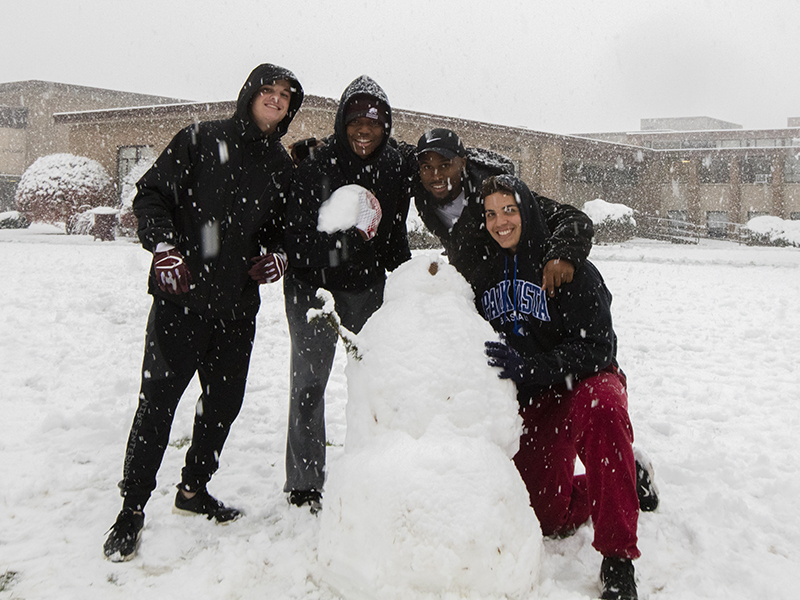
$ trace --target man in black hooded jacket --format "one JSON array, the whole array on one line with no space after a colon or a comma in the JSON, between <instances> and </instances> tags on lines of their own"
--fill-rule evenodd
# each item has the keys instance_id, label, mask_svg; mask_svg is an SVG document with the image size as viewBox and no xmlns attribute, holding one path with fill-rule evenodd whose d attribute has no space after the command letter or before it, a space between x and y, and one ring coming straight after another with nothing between
<instances>
[{"instance_id":1,"label":"man in black hooded jacket","mask_svg":"<svg viewBox=\"0 0 800 600\"><path fill-rule=\"evenodd\" d=\"M240 511L225 506L209 494L205 486L218 467L219 456L231 426L241 409L260 299L257 283L277 281L286 262L282 254L285 201L291 180L292 162L280 141L303 101L303 89L290 70L264 63L253 70L239 93L235 114L230 119L198 123L180 131L141 180L133 204L141 244L154 255L147 288L154 298L148 321L139 400L127 444L121 488L123 507L104 544L104 555L114 562L135 557L144 521L143 509L156 485L156 476L166 448L174 412L184 390L197 371L203 391L196 406L193 433L175 500L175 512L203 515L220 523L238 518Z\"/></svg>"},{"instance_id":2,"label":"man in black hooded jacket","mask_svg":"<svg viewBox=\"0 0 800 600\"><path fill-rule=\"evenodd\" d=\"M327 290L333 297L337 314L346 328L357 334L371 314L382 304L386 273L410 258L405 224L408 208L409 179L401 155L387 144L392 124L391 109L385 92L369 77L361 76L348 85L341 97L336 117L334 134L297 168L287 211L286 245L289 263L283 284L291 343L291 389L286 461L286 490L293 505L309 505L313 512L319 510L324 477L325 454L324 394L336 349L336 333L324 322L307 320L308 310L322 308L322 300L316 296L319 289ZM324 232L318 228L320 209L333 193L346 185L358 185L369 191L379 203L381 216L377 228L351 227L343 231Z\"/></svg>"},{"instance_id":3,"label":"man in black hooded jacket","mask_svg":"<svg viewBox=\"0 0 800 600\"><path fill-rule=\"evenodd\" d=\"M490 365L500 367L499 376L515 381L523 424L520 448L514 460L529 492L530 500L545 535L567 536L591 517L594 527L594 547L604 556L601 569L602 598L609 600L635 600L637 596L632 560L638 558L637 527L639 510L654 510L658 503L650 465L642 463L632 450L633 432L627 410L626 380L616 361L617 339L612 326L611 295L597 269L587 260L571 282L562 285L552 297L539 286L549 233L540 207L526 185L514 176L504 175L487 178L482 187L486 228L494 249L472 279L478 309L503 340L486 342ZM585 475L573 475L577 455L585 466Z\"/></svg>"}]
</instances>

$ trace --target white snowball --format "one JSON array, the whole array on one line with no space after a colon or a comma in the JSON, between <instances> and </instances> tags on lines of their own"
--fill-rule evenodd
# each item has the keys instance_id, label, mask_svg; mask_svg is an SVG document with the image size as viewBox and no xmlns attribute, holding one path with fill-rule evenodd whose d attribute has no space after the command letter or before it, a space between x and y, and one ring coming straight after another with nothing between
<instances>
[{"instance_id":1,"label":"white snowball","mask_svg":"<svg viewBox=\"0 0 800 600\"><path fill-rule=\"evenodd\" d=\"M352 184L343 186L334 191L328 199L321 205L318 215L318 231L329 233L348 230L356 225L358 219L360 198L367 190L361 186Z\"/></svg>"}]
</instances>

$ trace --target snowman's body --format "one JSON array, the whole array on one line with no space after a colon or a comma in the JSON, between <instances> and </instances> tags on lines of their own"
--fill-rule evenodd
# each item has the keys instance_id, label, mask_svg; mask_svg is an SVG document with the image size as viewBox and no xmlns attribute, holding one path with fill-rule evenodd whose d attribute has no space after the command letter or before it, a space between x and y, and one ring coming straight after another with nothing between
<instances>
[{"instance_id":1,"label":"snowman's body","mask_svg":"<svg viewBox=\"0 0 800 600\"><path fill-rule=\"evenodd\" d=\"M471 288L453 268L435 257L420 256L402 266L388 279L384 305L372 316L356 339L361 360L350 359L347 369L348 386L347 429L344 454L330 464L320 527L319 555L323 579L346 599L473 598L529 598L537 582L542 536L523 483L511 459L517 450L521 424L513 383L497 378L497 370L488 367L483 350L485 341L497 336L475 310Z\"/></svg>"}]
</instances>

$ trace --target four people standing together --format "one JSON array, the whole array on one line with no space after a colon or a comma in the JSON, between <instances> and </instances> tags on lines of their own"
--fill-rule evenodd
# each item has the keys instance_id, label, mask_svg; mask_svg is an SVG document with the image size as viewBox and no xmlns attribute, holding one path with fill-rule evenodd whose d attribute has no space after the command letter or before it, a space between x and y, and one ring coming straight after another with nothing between
<instances>
[{"instance_id":1,"label":"four people standing together","mask_svg":"<svg viewBox=\"0 0 800 600\"><path fill-rule=\"evenodd\" d=\"M285 491L291 504L321 510L325 475L324 395L336 351L336 335L325 322L308 322L307 310L322 307L319 290L329 291L342 324L356 334L382 303L386 273L410 258L405 222L412 196L425 225L439 238L451 262L474 287L478 309L504 340L487 343L488 361L516 383L525 429L516 461L545 535L567 535L591 517L595 527L595 546L603 555L603 598L636 599L631 560L637 558L636 523L639 507L654 510L657 500L648 461L634 459L624 377L615 360L616 341L610 319L610 296L595 268L587 260L593 233L591 221L579 209L535 195L514 176L511 161L489 151L465 148L454 131L436 128L422 135L416 147L391 140L392 110L384 90L368 76L359 77L346 87L338 106L333 135L295 167L280 141L303 102L303 89L291 71L267 63L254 69L243 86L232 119L195 124L179 132L139 183L133 206L142 245L154 254L149 283L153 304L147 324L140 396L127 444L121 487L123 507L105 542L104 553L111 561L127 561L136 555L144 522L144 508L154 488L178 401L196 372L203 388L196 409L193 433L175 499L175 512L202 515L221 524L242 514L212 497L205 487L218 466L223 444L242 404L259 303L258 285L282 281L291 344L290 389ZM329 233L318 230L319 209L335 190L354 183L369 191L371 218L347 230ZM573 477L576 454L586 464L586 476Z\"/></svg>"}]
</instances>

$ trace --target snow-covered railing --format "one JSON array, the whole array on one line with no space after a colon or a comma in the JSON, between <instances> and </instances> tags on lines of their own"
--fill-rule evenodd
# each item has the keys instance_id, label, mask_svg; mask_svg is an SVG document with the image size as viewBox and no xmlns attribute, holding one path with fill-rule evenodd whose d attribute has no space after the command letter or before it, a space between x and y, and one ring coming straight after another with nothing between
<instances>
[{"instance_id":1,"label":"snow-covered railing","mask_svg":"<svg viewBox=\"0 0 800 600\"><path fill-rule=\"evenodd\" d=\"M706 228L681 220L663 218L641 215L637 215L636 218L638 235L646 238L667 240L677 243L688 243L695 244L699 243L700 237L706 237L707 232Z\"/></svg>"}]
</instances>

